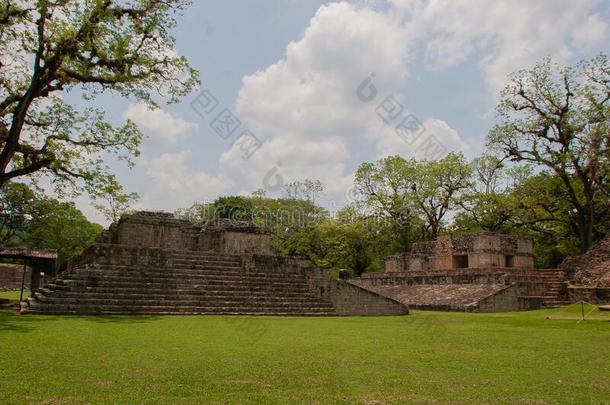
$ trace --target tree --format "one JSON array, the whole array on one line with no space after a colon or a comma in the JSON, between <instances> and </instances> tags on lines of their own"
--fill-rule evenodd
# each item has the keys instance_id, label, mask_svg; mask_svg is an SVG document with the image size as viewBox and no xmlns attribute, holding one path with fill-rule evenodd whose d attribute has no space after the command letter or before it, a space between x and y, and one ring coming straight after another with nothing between
<instances>
[{"instance_id":1,"label":"tree","mask_svg":"<svg viewBox=\"0 0 610 405\"><path fill-rule=\"evenodd\" d=\"M416 179L412 188L412 199L414 207L424 218L423 234L425 239L436 239L441 229L444 219L448 212L459 204L460 194L469 187L471 182L472 168L465 160L462 154L450 153L442 159L435 161L426 161L412 162Z\"/></svg>"},{"instance_id":2,"label":"tree","mask_svg":"<svg viewBox=\"0 0 610 405\"><path fill-rule=\"evenodd\" d=\"M305 200L315 204L316 200L323 192L324 188L320 180L305 179L301 181L294 181L283 186L283 193L287 199L301 200Z\"/></svg>"},{"instance_id":3,"label":"tree","mask_svg":"<svg viewBox=\"0 0 610 405\"><path fill-rule=\"evenodd\" d=\"M82 93L85 102L93 100L99 93L110 91L124 97L133 97L152 106L156 105L155 94L174 102L191 91L198 82L197 75L184 58L176 55L170 30L176 23L175 17L188 4L188 0L151 0L129 1L108 0L90 1L75 0L55 1L47 0L19 2L0 0L0 47L3 53L0 65L0 189L13 179L36 174L48 174L58 189L67 183L77 188L79 180L90 183L108 175L101 156L108 151L131 164L131 157L138 155L142 134L130 120L117 128L106 121L103 110L89 107L80 110L69 104L60 93L76 90Z\"/></svg>"},{"instance_id":4,"label":"tree","mask_svg":"<svg viewBox=\"0 0 610 405\"><path fill-rule=\"evenodd\" d=\"M93 206L101 213L105 216L105 218L113 223L117 223L121 216L128 211L132 204L136 202L139 198L138 194L134 192L125 192L123 186L116 181L113 177L104 179L104 183L97 185L91 193L98 202L94 203Z\"/></svg>"},{"instance_id":5,"label":"tree","mask_svg":"<svg viewBox=\"0 0 610 405\"><path fill-rule=\"evenodd\" d=\"M93 243L102 230L102 226L89 222L85 216L75 207L73 203L61 202L57 200L46 198L37 202L33 215L28 225L28 231L26 245L38 248L44 248L57 249L60 262L65 263L69 258L78 254L86 247Z\"/></svg>"},{"instance_id":6,"label":"tree","mask_svg":"<svg viewBox=\"0 0 610 405\"><path fill-rule=\"evenodd\" d=\"M66 203L40 195L25 185L12 182L0 189L0 219L1 223L0 234L0 244L23 245L35 248L48 248L57 249L62 262L79 253L87 246L91 244L100 233L103 227L90 223L82 213L71 203Z\"/></svg>"},{"instance_id":7,"label":"tree","mask_svg":"<svg viewBox=\"0 0 610 405\"><path fill-rule=\"evenodd\" d=\"M610 210L610 185L608 177L610 166L610 64L606 56L601 55L591 60L581 62L575 67L560 67L547 59L531 69L519 71L512 75L510 83L502 92L500 104L497 109L501 122L491 130L488 140L490 146L500 151L508 158L514 161L534 164L542 170L548 170L560 179L565 189L565 195L560 196L576 214L578 235L582 253L592 246L599 209Z\"/></svg>"},{"instance_id":8,"label":"tree","mask_svg":"<svg viewBox=\"0 0 610 405\"><path fill-rule=\"evenodd\" d=\"M415 218L421 219L421 231L423 239L433 239L438 235L446 215L456 204L460 193L469 186L472 169L461 154L451 153L437 161L428 161L406 160L399 156L392 156L381 159L375 163L362 163L355 176L355 186L362 196L364 204L377 216L391 218L403 232L411 227Z\"/></svg>"},{"instance_id":9,"label":"tree","mask_svg":"<svg viewBox=\"0 0 610 405\"><path fill-rule=\"evenodd\" d=\"M515 213L510 190L517 187L531 175L531 169L526 166L518 166L508 167L503 160L489 154L485 154L472 161L473 177L469 187L462 195L459 202L459 209L454 219L453 229L468 233L482 230L494 232L508 232L511 228L511 222L514 218Z\"/></svg>"},{"instance_id":10,"label":"tree","mask_svg":"<svg viewBox=\"0 0 610 405\"><path fill-rule=\"evenodd\" d=\"M22 240L27 230L28 221L32 216L32 210L37 197L33 191L25 185L17 183L9 183L4 188L0 188L0 245L13 244Z\"/></svg>"}]
</instances>

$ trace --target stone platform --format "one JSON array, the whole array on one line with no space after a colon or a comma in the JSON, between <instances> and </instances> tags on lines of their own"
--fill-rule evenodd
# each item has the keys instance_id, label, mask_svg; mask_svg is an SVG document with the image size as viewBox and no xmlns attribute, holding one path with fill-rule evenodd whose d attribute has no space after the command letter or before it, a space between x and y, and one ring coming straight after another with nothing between
<instances>
[{"instance_id":1,"label":"stone platform","mask_svg":"<svg viewBox=\"0 0 610 405\"><path fill-rule=\"evenodd\" d=\"M563 272L555 270L548 270L504 268L490 268L488 269L455 269L439 271L365 273L359 278L350 280L351 283L395 299L413 308L462 311L494 312L527 310L569 304L563 299L564 277Z\"/></svg>"},{"instance_id":2,"label":"stone platform","mask_svg":"<svg viewBox=\"0 0 610 405\"><path fill-rule=\"evenodd\" d=\"M299 258L251 253L257 250L268 253L271 249L266 232L249 224L208 224L204 227L196 226L168 215L156 215L152 213L142 213L123 217L119 223L103 234L99 241L70 262L69 270L39 290L22 305L22 313L51 314L182 314L257 315L408 315L408 307L395 300L346 282L332 279L327 270L308 266Z\"/></svg>"},{"instance_id":3,"label":"stone platform","mask_svg":"<svg viewBox=\"0 0 610 405\"><path fill-rule=\"evenodd\" d=\"M400 285L368 286L367 288L387 297L395 299L406 304L411 308L429 310L450 311L495 312L512 311L521 307L516 285L494 284L425 284L421 285Z\"/></svg>"}]
</instances>

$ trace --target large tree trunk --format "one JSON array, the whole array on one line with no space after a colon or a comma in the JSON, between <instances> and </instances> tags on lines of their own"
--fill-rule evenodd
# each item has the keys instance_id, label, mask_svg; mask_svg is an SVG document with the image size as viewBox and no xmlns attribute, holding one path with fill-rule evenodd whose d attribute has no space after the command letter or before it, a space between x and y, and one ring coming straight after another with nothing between
<instances>
[{"instance_id":1,"label":"large tree trunk","mask_svg":"<svg viewBox=\"0 0 610 405\"><path fill-rule=\"evenodd\" d=\"M579 219L578 223L580 244L580 249L581 255L585 253L592 247L593 243L593 233L595 221L595 214L591 203L584 207L584 212L579 213Z\"/></svg>"}]
</instances>

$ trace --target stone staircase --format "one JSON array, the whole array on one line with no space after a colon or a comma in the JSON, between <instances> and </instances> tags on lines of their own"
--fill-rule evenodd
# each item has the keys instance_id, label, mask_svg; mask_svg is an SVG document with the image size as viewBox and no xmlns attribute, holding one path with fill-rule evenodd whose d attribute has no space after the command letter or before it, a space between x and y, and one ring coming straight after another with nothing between
<instances>
[{"instance_id":1,"label":"stone staircase","mask_svg":"<svg viewBox=\"0 0 610 405\"><path fill-rule=\"evenodd\" d=\"M306 276L298 271L281 273L258 268L249 270L244 267L239 256L188 251L175 251L170 254L166 266L149 266L106 264L87 264L75 267L41 288L22 307L23 313L54 314L188 314L293 315L335 315L335 310L330 300L321 299L310 290Z\"/></svg>"},{"instance_id":2,"label":"stone staircase","mask_svg":"<svg viewBox=\"0 0 610 405\"><path fill-rule=\"evenodd\" d=\"M563 285L565 281L565 273L561 270L516 270L511 272L511 279L517 283L521 291L522 296L527 297L541 298L544 307L554 307L571 304L565 295L565 291L563 291Z\"/></svg>"}]
</instances>

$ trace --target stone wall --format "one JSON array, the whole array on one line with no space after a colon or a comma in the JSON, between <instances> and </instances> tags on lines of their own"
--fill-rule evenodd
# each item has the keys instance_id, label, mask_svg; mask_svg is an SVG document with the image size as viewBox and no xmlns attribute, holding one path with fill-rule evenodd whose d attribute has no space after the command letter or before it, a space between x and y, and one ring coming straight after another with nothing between
<instances>
[{"instance_id":1,"label":"stone wall","mask_svg":"<svg viewBox=\"0 0 610 405\"><path fill-rule=\"evenodd\" d=\"M444 310L478 310L482 311L501 310L526 310L555 305L568 294L560 288L563 278L562 272L555 270L503 268L487 268L483 269L456 269L414 272L393 272L365 273L359 278L351 279L350 282L381 293L388 292L400 297L402 302L408 303L416 308ZM517 296L511 297L512 292L499 293L499 289L514 285ZM477 302L473 309L467 309L462 301L469 303ZM401 286L424 286L421 288L398 288ZM479 303L486 308L478 309ZM408 300L414 299L415 305ZM448 286L437 288L433 286Z\"/></svg>"},{"instance_id":2,"label":"stone wall","mask_svg":"<svg viewBox=\"0 0 610 405\"><path fill-rule=\"evenodd\" d=\"M362 283L372 285L398 285L429 284L508 284L510 283L506 273L497 271L496 269L478 269L475 271L470 271L466 269L454 269L454 270L414 273L362 273L360 280Z\"/></svg>"},{"instance_id":3,"label":"stone wall","mask_svg":"<svg viewBox=\"0 0 610 405\"><path fill-rule=\"evenodd\" d=\"M405 315L409 313L408 306L397 301L379 294L342 280L335 280L330 277L327 270L316 268L306 268L304 270L307 274L311 291L317 294L321 298L330 300L335 308L337 315L347 316L348 315L354 316Z\"/></svg>"},{"instance_id":4,"label":"stone wall","mask_svg":"<svg viewBox=\"0 0 610 405\"><path fill-rule=\"evenodd\" d=\"M167 251L158 248L123 245L101 243L97 243L85 249L79 256L70 259L68 266L68 270L78 267L90 264L116 265L129 266L142 266L165 267L169 257Z\"/></svg>"},{"instance_id":5,"label":"stone wall","mask_svg":"<svg viewBox=\"0 0 610 405\"><path fill-rule=\"evenodd\" d=\"M98 238L98 242L104 244L113 244L132 247L153 248L161 248L167 250L180 250L211 251L229 254L271 254L272 250L270 236L266 231L249 222L219 219L200 225L195 225L185 220L179 219L168 213L144 211L122 216L118 223L113 225Z\"/></svg>"},{"instance_id":6,"label":"stone wall","mask_svg":"<svg viewBox=\"0 0 610 405\"><path fill-rule=\"evenodd\" d=\"M579 256L569 257L558 267L566 272L568 278L573 285L591 287L606 288L610 288L610 234L605 239L601 241L584 254Z\"/></svg>"},{"instance_id":7,"label":"stone wall","mask_svg":"<svg viewBox=\"0 0 610 405\"><path fill-rule=\"evenodd\" d=\"M211 232L204 232L198 236L197 250L204 251L214 251L229 254L257 254L268 255L272 254L271 240L268 234L239 232L231 231L215 231Z\"/></svg>"},{"instance_id":8,"label":"stone wall","mask_svg":"<svg viewBox=\"0 0 610 405\"><path fill-rule=\"evenodd\" d=\"M582 301L594 304L610 304L610 288L598 287L569 286L567 289L568 297L569 295L570 302L576 303Z\"/></svg>"},{"instance_id":9,"label":"stone wall","mask_svg":"<svg viewBox=\"0 0 610 405\"><path fill-rule=\"evenodd\" d=\"M413 244L410 252L397 254L386 258L385 272L403 271L408 272L431 271L459 268L483 268L498 267L533 268L534 264L532 239L528 238L510 235L503 235L486 232L452 238L448 235L439 236L437 241L417 243Z\"/></svg>"},{"instance_id":10,"label":"stone wall","mask_svg":"<svg viewBox=\"0 0 610 405\"><path fill-rule=\"evenodd\" d=\"M347 282L333 279L330 275L328 269L307 266L303 258L259 255L250 255L242 258L246 271L253 271L259 268L263 268L267 271L274 271L284 274L299 272L306 275L310 291L321 299L331 301L337 315L346 316L372 316L395 315L405 315L409 312L407 306L395 300L388 298Z\"/></svg>"},{"instance_id":11,"label":"stone wall","mask_svg":"<svg viewBox=\"0 0 610 405\"><path fill-rule=\"evenodd\" d=\"M0 263L0 290L11 290L20 289L22 281L23 273L23 264L8 264ZM26 267L25 283L25 287L28 288L30 287L31 275L31 271L30 267Z\"/></svg>"},{"instance_id":12,"label":"stone wall","mask_svg":"<svg viewBox=\"0 0 610 405\"><path fill-rule=\"evenodd\" d=\"M519 300L519 291L517 285L513 284L482 299L476 305L476 309L472 309L477 312L506 312L518 310L523 310L521 302L526 300Z\"/></svg>"}]
</instances>

